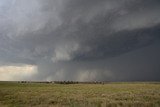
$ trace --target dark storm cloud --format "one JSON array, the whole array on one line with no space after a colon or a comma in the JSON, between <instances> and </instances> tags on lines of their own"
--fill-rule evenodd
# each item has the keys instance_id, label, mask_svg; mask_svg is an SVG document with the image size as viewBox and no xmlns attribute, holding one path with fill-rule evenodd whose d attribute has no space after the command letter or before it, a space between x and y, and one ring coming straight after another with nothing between
<instances>
[{"instance_id":1,"label":"dark storm cloud","mask_svg":"<svg viewBox=\"0 0 160 107\"><path fill-rule=\"evenodd\" d=\"M44 0L46 1L40 0L28 1L12 0L12 2L8 0L0 2L0 63L2 65L28 64L38 66L38 74L34 75L30 79L41 80L107 80L158 80L157 76L160 62L155 60L160 58L158 54L153 54L159 52L160 47L158 43L159 42L160 28L160 4L159 0L138 0L140 1L132 0L100 0L102 1L94 0ZM153 56L151 63L147 57ZM138 65L131 60L141 62ZM145 74L145 77L139 76L139 74ZM143 54L145 57L139 60ZM149 51L154 49L152 53ZM128 63L128 67L124 65ZM131 79L130 75L134 75ZM130 60L128 60L129 56Z\"/></svg>"}]
</instances>

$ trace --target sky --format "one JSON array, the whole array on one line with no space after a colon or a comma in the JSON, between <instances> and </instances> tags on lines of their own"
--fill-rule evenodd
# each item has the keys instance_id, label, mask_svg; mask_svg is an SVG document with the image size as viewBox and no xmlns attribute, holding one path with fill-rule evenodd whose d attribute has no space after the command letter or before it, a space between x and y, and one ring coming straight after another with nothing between
<instances>
[{"instance_id":1,"label":"sky","mask_svg":"<svg viewBox=\"0 0 160 107\"><path fill-rule=\"evenodd\" d=\"M160 81L159 74L160 76L160 0L1 0L0 3L0 81L20 81L24 80L31 81L62 81L66 80L73 81Z\"/></svg>"}]
</instances>

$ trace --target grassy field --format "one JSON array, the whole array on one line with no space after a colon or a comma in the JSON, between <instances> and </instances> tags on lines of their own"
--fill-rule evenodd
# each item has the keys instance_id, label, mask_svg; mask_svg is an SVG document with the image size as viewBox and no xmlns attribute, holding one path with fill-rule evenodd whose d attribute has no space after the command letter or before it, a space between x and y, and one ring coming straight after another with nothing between
<instances>
[{"instance_id":1,"label":"grassy field","mask_svg":"<svg viewBox=\"0 0 160 107\"><path fill-rule=\"evenodd\" d=\"M4 82L0 82L0 107L160 107L160 84L158 83L118 83L98 84L69 84L67 85L63 84L59 84L31 83L26 83Z\"/></svg>"}]
</instances>

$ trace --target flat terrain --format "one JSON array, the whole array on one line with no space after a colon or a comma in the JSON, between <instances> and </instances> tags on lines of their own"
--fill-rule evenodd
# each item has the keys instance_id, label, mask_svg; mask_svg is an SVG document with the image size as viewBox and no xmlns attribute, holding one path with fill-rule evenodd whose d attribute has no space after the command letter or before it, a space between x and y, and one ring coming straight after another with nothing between
<instances>
[{"instance_id":1,"label":"flat terrain","mask_svg":"<svg viewBox=\"0 0 160 107\"><path fill-rule=\"evenodd\" d=\"M118 83L98 84L56 84L48 83L50 84L44 83L27 83L5 82L0 82L0 107L160 107L160 83Z\"/></svg>"}]
</instances>

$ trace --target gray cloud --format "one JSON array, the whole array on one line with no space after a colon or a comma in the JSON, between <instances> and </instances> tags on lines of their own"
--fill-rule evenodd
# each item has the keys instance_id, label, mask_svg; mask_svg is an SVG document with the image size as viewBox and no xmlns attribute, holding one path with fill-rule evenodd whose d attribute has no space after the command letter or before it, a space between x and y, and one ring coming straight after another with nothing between
<instances>
[{"instance_id":1,"label":"gray cloud","mask_svg":"<svg viewBox=\"0 0 160 107\"><path fill-rule=\"evenodd\" d=\"M12 0L12 2L7 0L0 2L0 62L1 66L6 65L12 65L23 64L34 65L38 67L38 73L31 76L29 79L38 80L78 80L82 81L89 80L113 81L124 80L159 80L157 76L159 68L159 54L154 53L159 53L159 49L160 19L159 9L160 4L159 0L138 0L140 1L132 0L100 0L102 1L92 0L83 1L81 0L38 0L30 1ZM151 56L154 59L150 59Z\"/></svg>"}]
</instances>

